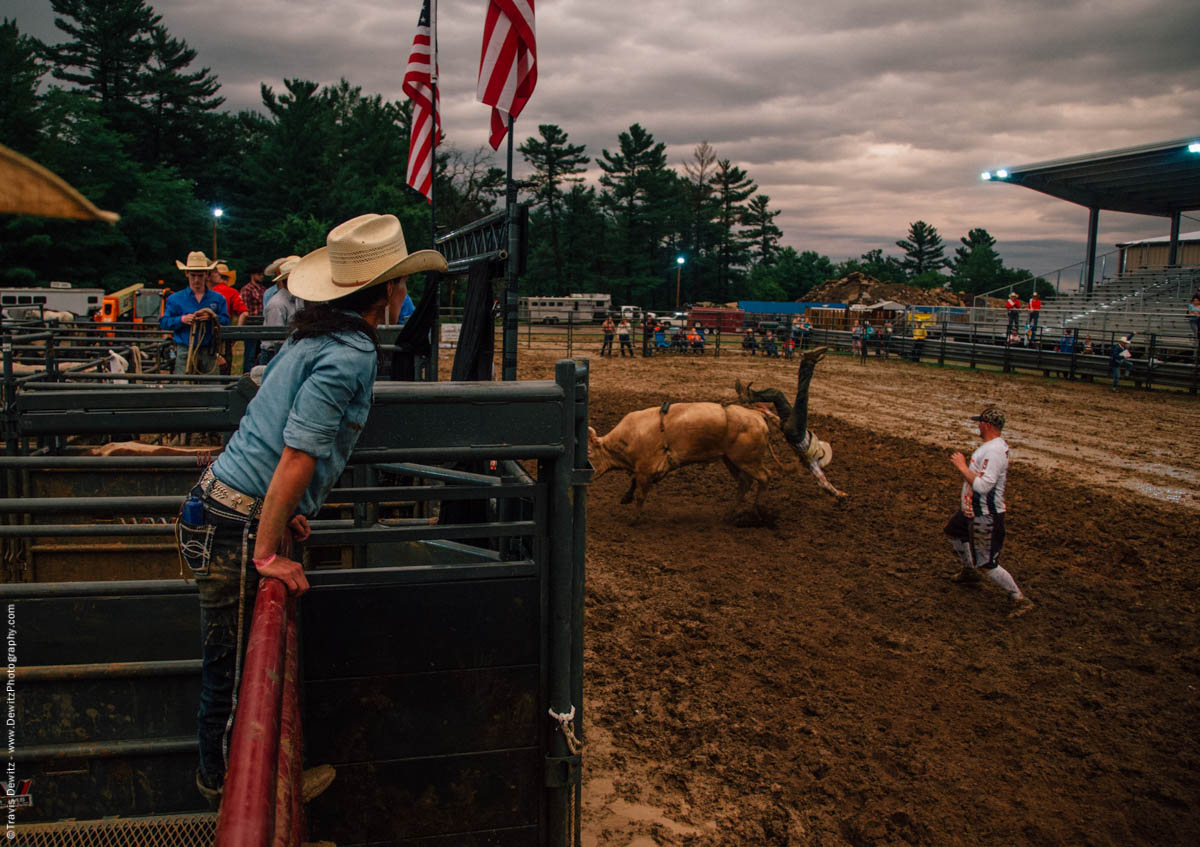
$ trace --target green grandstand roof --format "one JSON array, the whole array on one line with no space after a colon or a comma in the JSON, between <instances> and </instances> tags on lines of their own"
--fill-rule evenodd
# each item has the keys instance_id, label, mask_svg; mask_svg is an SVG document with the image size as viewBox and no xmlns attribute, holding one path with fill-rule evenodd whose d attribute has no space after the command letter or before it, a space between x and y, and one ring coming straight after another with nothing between
<instances>
[{"instance_id":1,"label":"green grandstand roof","mask_svg":"<svg viewBox=\"0 0 1200 847\"><path fill-rule=\"evenodd\" d=\"M998 171L987 172L986 178L993 182L1012 183L1090 208L1169 217L1177 212L1200 209L1200 152L1196 152L1200 139L1199 134L1187 138L1006 168L1008 176L1000 177Z\"/></svg>"}]
</instances>

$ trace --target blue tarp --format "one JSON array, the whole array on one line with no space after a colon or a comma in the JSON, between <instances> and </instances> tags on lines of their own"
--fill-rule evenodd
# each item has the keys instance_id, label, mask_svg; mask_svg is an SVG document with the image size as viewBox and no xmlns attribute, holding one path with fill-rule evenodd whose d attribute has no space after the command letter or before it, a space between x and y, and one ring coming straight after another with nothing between
<instances>
[{"instance_id":1,"label":"blue tarp","mask_svg":"<svg viewBox=\"0 0 1200 847\"><path fill-rule=\"evenodd\" d=\"M748 314L773 315L801 314L810 308L846 308L846 303L832 303L777 301L738 301L738 307Z\"/></svg>"}]
</instances>

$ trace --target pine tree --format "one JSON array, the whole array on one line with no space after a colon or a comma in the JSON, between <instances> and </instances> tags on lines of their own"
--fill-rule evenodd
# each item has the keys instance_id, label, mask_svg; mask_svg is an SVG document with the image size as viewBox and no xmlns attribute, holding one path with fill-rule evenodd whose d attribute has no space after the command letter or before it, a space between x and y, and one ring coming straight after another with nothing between
<instances>
[{"instance_id":1,"label":"pine tree","mask_svg":"<svg viewBox=\"0 0 1200 847\"><path fill-rule=\"evenodd\" d=\"M19 32L16 22L5 18L0 25L0 79L6 81L0 87L0 142L19 152L30 154L36 149L41 125L38 97L39 82L47 69L39 60L39 54L43 47L37 40Z\"/></svg>"},{"instance_id":2,"label":"pine tree","mask_svg":"<svg viewBox=\"0 0 1200 847\"><path fill-rule=\"evenodd\" d=\"M217 95L221 85L208 67L188 73L188 69L198 53L184 41L172 37L161 23L153 28L151 36L151 53L140 79L140 95L148 116L143 133L143 160L154 163L170 164L185 168L203 158L202 150L207 136L208 122L202 119L205 113L212 112L225 101Z\"/></svg>"},{"instance_id":3,"label":"pine tree","mask_svg":"<svg viewBox=\"0 0 1200 847\"><path fill-rule=\"evenodd\" d=\"M780 214L780 210L771 211L768 206L770 199L768 195L758 194L750 202L743 216L743 222L747 227L742 233L748 242L754 245L756 252L755 260L759 264L771 266L779 249L779 242L783 233L774 223L774 219Z\"/></svg>"},{"instance_id":4,"label":"pine tree","mask_svg":"<svg viewBox=\"0 0 1200 847\"><path fill-rule=\"evenodd\" d=\"M638 124L633 124L628 131L620 133L618 153L611 153L605 148L597 162L604 173L599 182L606 188L605 202L624 251L622 274L626 303L634 302L634 288L644 292L663 280L656 268L660 258L658 249L663 239L663 222L672 212L676 199L674 193L674 174L666 168L665 143L655 143L653 136Z\"/></svg>"},{"instance_id":5,"label":"pine tree","mask_svg":"<svg viewBox=\"0 0 1200 847\"><path fill-rule=\"evenodd\" d=\"M562 296L566 294L559 234L563 184L579 183L590 157L584 155L585 145L569 145L567 133L555 124L543 124L538 126L541 139L529 137L518 149L535 171L532 179L536 201L546 212L550 233L550 245L553 259L555 284L553 293Z\"/></svg>"},{"instance_id":6,"label":"pine tree","mask_svg":"<svg viewBox=\"0 0 1200 847\"><path fill-rule=\"evenodd\" d=\"M744 203L757 189L758 185L749 178L744 170L733 165L729 159L718 161L712 181L715 199L718 205L718 222L720 226L716 287L722 300L729 300L733 296L732 285L737 269L745 267L749 263L750 251L745 241L734 229L742 220L746 209Z\"/></svg>"},{"instance_id":7,"label":"pine tree","mask_svg":"<svg viewBox=\"0 0 1200 847\"><path fill-rule=\"evenodd\" d=\"M683 274L687 281L683 300L688 301L717 297L716 289L709 291L705 282L715 279L716 261L716 247L720 239L720 227L717 221L719 206L715 198L712 180L716 169L717 153L706 140L694 147L692 160L683 162L685 177L683 184L686 207L686 218L681 229L680 250L687 254Z\"/></svg>"},{"instance_id":8,"label":"pine tree","mask_svg":"<svg viewBox=\"0 0 1200 847\"><path fill-rule=\"evenodd\" d=\"M935 274L949 263L944 256L944 244L936 228L920 220L910 224L907 240L899 240L895 244L905 251L905 258L900 261L910 281L915 281L918 277L927 282L930 278L927 274Z\"/></svg>"},{"instance_id":9,"label":"pine tree","mask_svg":"<svg viewBox=\"0 0 1200 847\"><path fill-rule=\"evenodd\" d=\"M162 20L143 0L51 0L55 26L70 38L67 42L47 48L47 54L54 64L54 78L77 85L100 104L100 113L113 129L132 138L137 136L141 127L141 101L144 69L154 52L153 33Z\"/></svg>"},{"instance_id":10,"label":"pine tree","mask_svg":"<svg viewBox=\"0 0 1200 847\"><path fill-rule=\"evenodd\" d=\"M1002 261L995 250L996 239L983 228L973 228L966 237L960 239L962 246L955 248L955 256L951 263L953 285L960 290L970 293L981 293L1004 285Z\"/></svg>"}]
</instances>

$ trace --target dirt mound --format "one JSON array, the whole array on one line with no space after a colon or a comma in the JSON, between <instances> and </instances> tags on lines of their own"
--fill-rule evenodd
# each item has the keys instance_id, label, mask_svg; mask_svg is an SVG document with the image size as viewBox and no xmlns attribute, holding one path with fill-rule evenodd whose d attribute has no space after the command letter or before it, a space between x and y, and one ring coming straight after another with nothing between
<instances>
[{"instance_id":1,"label":"dirt mound","mask_svg":"<svg viewBox=\"0 0 1200 847\"><path fill-rule=\"evenodd\" d=\"M849 305L860 304L868 305L885 300L891 300L908 305L943 305L960 306L969 305L967 296L944 289L925 289L897 283L886 283L859 272L854 272L840 279L828 281L806 294L804 299L815 302L843 302Z\"/></svg>"}]
</instances>

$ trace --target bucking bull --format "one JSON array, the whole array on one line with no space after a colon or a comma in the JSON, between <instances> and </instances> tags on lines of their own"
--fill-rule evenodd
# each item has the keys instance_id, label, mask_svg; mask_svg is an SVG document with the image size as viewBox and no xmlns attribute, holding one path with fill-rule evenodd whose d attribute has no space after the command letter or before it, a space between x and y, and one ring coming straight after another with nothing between
<instances>
[{"instance_id":1,"label":"bucking bull","mask_svg":"<svg viewBox=\"0 0 1200 847\"><path fill-rule=\"evenodd\" d=\"M808 383L825 347L804 354L800 368L796 404L789 404L776 389L754 390L736 383L738 399L747 406L704 402L669 403L629 413L603 438L589 427L589 458L598 478L614 468L632 474L631 485L620 502L635 502L637 520L651 486L679 467L721 460L739 485L735 511L742 509L746 493L754 487L754 513L761 513L760 499L769 478L768 456L779 464L770 447L768 421L779 426L789 444L825 490L837 498L847 496L828 482L822 469L832 460L832 447L806 429Z\"/></svg>"}]
</instances>

